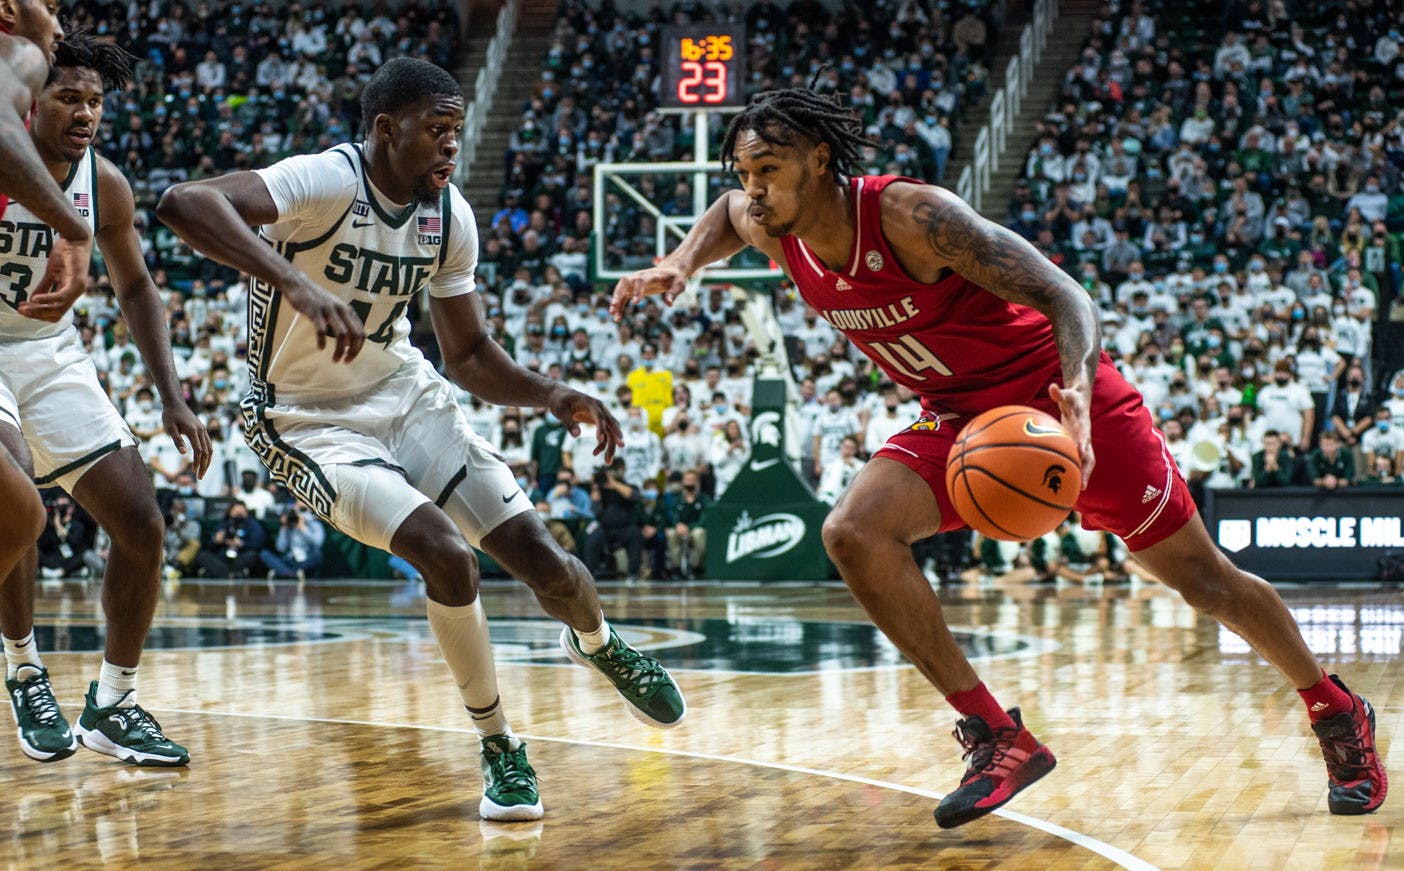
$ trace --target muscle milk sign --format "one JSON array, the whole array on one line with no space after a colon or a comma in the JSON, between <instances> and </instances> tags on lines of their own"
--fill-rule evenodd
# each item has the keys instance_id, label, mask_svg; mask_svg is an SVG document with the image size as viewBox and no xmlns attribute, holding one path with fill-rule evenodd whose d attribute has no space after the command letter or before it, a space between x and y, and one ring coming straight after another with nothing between
<instances>
[{"instance_id":1,"label":"muscle milk sign","mask_svg":"<svg viewBox=\"0 0 1404 871\"><path fill-rule=\"evenodd\" d=\"M1282 488L1270 490L1212 490L1206 503L1206 523L1219 546L1245 568L1271 579L1304 578L1334 579L1375 577L1379 558L1390 551L1404 550L1404 489L1355 487L1340 491L1319 491L1313 488Z\"/></svg>"},{"instance_id":2,"label":"muscle milk sign","mask_svg":"<svg viewBox=\"0 0 1404 871\"><path fill-rule=\"evenodd\" d=\"M1404 547L1400 517L1357 516L1326 517L1322 516L1270 516L1247 520L1219 520L1219 544L1231 552L1238 552L1249 546L1268 548L1305 548Z\"/></svg>"}]
</instances>

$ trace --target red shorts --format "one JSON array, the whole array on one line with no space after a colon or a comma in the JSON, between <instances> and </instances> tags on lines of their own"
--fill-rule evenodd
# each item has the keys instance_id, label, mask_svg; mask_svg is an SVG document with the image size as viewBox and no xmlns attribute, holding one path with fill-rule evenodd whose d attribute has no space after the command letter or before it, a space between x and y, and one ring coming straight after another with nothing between
<instances>
[{"instance_id":1,"label":"red shorts","mask_svg":"<svg viewBox=\"0 0 1404 871\"><path fill-rule=\"evenodd\" d=\"M1084 489L1075 506L1085 528L1109 531L1123 539L1131 551L1141 550L1168 538L1194 516L1196 509L1188 489L1139 394L1114 367L1104 362L1099 368L1094 387L1091 414L1092 440L1096 461L1089 486ZM945 486L946 457L962 425L959 417L928 412L916 423L891 437L875 455L901 462L916 471L931 486L941 513L941 532L967 526L954 509ZM1061 414L1046 391L1029 404L1058 418Z\"/></svg>"}]
</instances>

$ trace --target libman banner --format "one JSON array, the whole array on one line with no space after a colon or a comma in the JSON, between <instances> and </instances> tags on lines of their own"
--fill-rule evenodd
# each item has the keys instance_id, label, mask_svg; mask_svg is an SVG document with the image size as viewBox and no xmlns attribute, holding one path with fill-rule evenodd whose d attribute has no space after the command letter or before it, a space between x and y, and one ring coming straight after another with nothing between
<instances>
[{"instance_id":1,"label":"libman banner","mask_svg":"<svg viewBox=\"0 0 1404 871\"><path fill-rule=\"evenodd\" d=\"M828 578L832 569L823 547L820 530L830 507L819 500L785 458L785 382L757 379L753 387L750 458L726 491L706 512L707 545L706 572L712 578L743 580L807 580Z\"/></svg>"}]
</instances>

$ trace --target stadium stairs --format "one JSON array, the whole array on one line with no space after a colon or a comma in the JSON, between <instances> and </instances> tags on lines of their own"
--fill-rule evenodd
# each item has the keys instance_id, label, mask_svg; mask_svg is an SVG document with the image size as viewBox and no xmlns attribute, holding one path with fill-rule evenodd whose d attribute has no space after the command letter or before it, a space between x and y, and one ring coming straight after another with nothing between
<instances>
[{"instance_id":1,"label":"stadium stairs","mask_svg":"<svg viewBox=\"0 0 1404 871\"><path fill-rule=\"evenodd\" d=\"M462 191L478 217L480 233L486 235L487 223L500 206L499 200L504 182L504 158L512 133L520 118L521 108L531 97L534 88L541 78L542 61L551 45L551 34L557 20L558 0L522 0L518 23L499 81L490 116L479 143L474 163L468 169L468 177ZM459 77L466 89L471 88L493 33L500 2L475 7L477 24L470 28L469 52Z\"/></svg>"},{"instance_id":2,"label":"stadium stairs","mask_svg":"<svg viewBox=\"0 0 1404 871\"><path fill-rule=\"evenodd\" d=\"M463 86L467 103L472 101L471 89L479 69L485 61L488 47L494 35L497 13L502 0L495 0L490 4L475 4L472 9L470 18L464 40L464 46L456 73L456 77Z\"/></svg>"},{"instance_id":3,"label":"stadium stairs","mask_svg":"<svg viewBox=\"0 0 1404 871\"><path fill-rule=\"evenodd\" d=\"M1031 78L1028 92L1013 123L1013 132L1007 139L1005 152L1000 155L999 170L991 174L991 185L982 202L984 217L1003 223L1007 220L1006 209L1017 179L1022 172L1026 156L1034 141L1034 126L1047 112L1067 72L1076 62L1093 21L1101 4L1100 0L1059 0L1059 14ZM1001 40L991 70L991 85L1002 84L1005 67L1011 54L1018 51L1017 35L1029 18L1029 10L1021 7L1016 11L1012 9L1004 31L1013 37ZM946 177L952 183L968 160L979 128L989 120L987 101L960 126L961 160L951 162Z\"/></svg>"}]
</instances>

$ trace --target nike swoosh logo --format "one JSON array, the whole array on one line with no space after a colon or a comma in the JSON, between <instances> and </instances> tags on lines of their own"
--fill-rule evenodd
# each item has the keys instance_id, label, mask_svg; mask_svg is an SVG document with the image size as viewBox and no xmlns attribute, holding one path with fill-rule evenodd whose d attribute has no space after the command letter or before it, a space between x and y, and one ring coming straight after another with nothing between
<instances>
[{"instance_id":1,"label":"nike swoosh logo","mask_svg":"<svg viewBox=\"0 0 1404 871\"><path fill-rule=\"evenodd\" d=\"M1040 426L1036 424L1031 420L1027 420L1024 427L1025 432L1029 435L1036 437L1060 434L1063 431L1059 428L1049 428Z\"/></svg>"},{"instance_id":2,"label":"nike swoosh logo","mask_svg":"<svg viewBox=\"0 0 1404 871\"><path fill-rule=\"evenodd\" d=\"M122 670L121 673L122 676L130 676L136 674L136 670Z\"/></svg>"},{"instance_id":3,"label":"nike swoosh logo","mask_svg":"<svg viewBox=\"0 0 1404 871\"><path fill-rule=\"evenodd\" d=\"M501 498L504 503L508 503L513 500L519 491L507 494L503 494Z\"/></svg>"},{"instance_id":4,"label":"nike swoosh logo","mask_svg":"<svg viewBox=\"0 0 1404 871\"><path fill-rule=\"evenodd\" d=\"M781 461L778 457L767 461L753 461L749 464L752 471L761 471L777 464Z\"/></svg>"},{"instance_id":5,"label":"nike swoosh logo","mask_svg":"<svg viewBox=\"0 0 1404 871\"><path fill-rule=\"evenodd\" d=\"M369 227L374 226L375 222L373 221L366 221L362 222L353 220L352 225L353 228L365 228Z\"/></svg>"}]
</instances>

